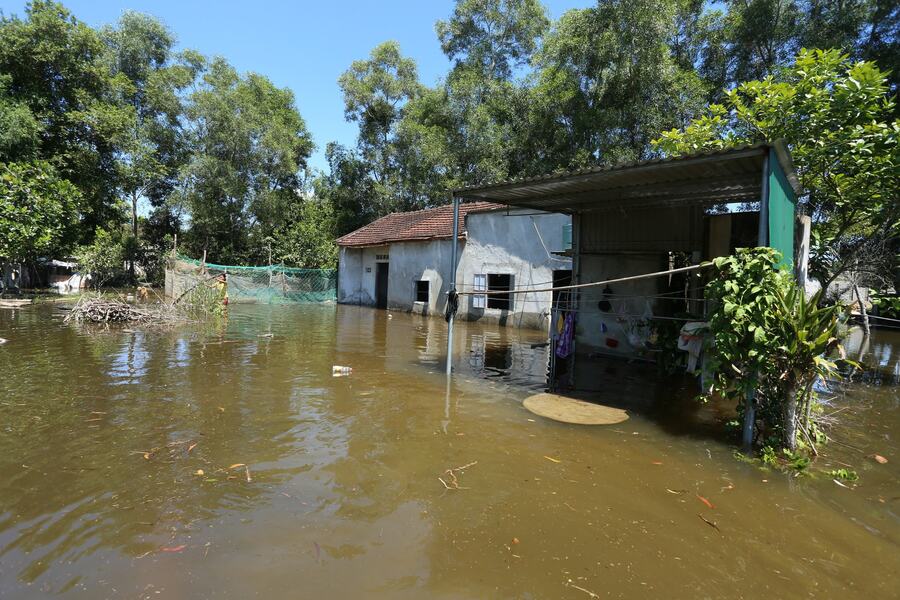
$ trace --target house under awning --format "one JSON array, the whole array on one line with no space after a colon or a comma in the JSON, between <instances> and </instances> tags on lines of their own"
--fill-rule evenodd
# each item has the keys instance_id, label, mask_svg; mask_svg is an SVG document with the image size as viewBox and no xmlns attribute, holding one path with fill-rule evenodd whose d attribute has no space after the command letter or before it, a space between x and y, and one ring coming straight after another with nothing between
<instances>
[{"instance_id":1,"label":"house under awning","mask_svg":"<svg viewBox=\"0 0 900 600\"><path fill-rule=\"evenodd\" d=\"M483 201L572 215L573 284L581 284L669 270L727 254L737 247L770 246L782 252L784 265L805 265L805 246L795 255L796 205L801 189L787 148L778 142L670 158L649 160L462 188L453 191L454 202ZM664 319L677 323L703 319L702 276L693 273L687 275L660 277L610 286L579 289L561 295L554 320L574 312L577 318L572 357L563 368L563 376L573 386L590 390L590 378L577 377L575 370L589 368L590 359L603 355L652 358L649 340Z\"/></svg>"}]
</instances>

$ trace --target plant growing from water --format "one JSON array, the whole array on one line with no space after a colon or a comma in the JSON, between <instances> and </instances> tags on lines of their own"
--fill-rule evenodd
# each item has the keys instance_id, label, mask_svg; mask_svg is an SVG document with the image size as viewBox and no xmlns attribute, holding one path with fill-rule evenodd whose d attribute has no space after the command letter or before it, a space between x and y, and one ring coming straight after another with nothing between
<instances>
[{"instance_id":1,"label":"plant growing from water","mask_svg":"<svg viewBox=\"0 0 900 600\"><path fill-rule=\"evenodd\" d=\"M812 420L816 396L814 381L838 376L836 364L827 357L839 348L838 323L839 306L820 307L818 294L809 299L787 270L778 267L781 256L772 248L737 249L735 255L714 259L718 274L706 287L706 298L711 301L710 330L707 346L707 365L712 374L712 383L706 394L716 393L737 402L739 412L747 395L754 395L757 414L757 439L776 439L793 455L797 450L799 436L815 454L815 426Z\"/></svg>"}]
</instances>

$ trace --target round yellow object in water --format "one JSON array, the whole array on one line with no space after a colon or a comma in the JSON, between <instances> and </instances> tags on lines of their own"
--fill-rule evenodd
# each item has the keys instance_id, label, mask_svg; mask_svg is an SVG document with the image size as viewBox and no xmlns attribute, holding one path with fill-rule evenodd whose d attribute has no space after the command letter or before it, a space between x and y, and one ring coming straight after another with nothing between
<instances>
[{"instance_id":1,"label":"round yellow object in water","mask_svg":"<svg viewBox=\"0 0 900 600\"><path fill-rule=\"evenodd\" d=\"M625 410L549 393L541 393L526 398L523 404L526 409L537 415L565 423L591 425L607 425L620 423L629 419Z\"/></svg>"}]
</instances>

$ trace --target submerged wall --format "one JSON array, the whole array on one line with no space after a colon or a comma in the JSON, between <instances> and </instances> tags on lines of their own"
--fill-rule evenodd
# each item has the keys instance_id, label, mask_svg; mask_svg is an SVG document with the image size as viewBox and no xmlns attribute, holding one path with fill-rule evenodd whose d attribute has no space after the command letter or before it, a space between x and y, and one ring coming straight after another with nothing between
<instances>
[{"instance_id":1,"label":"submerged wall","mask_svg":"<svg viewBox=\"0 0 900 600\"><path fill-rule=\"evenodd\" d=\"M448 239L412 242L401 242L392 244L390 248L390 259L388 293L388 309L408 311L420 314L443 314L446 306L449 278L447 274L450 270L452 247L452 242ZM429 299L427 303L416 301L416 281L429 281ZM460 242L460 249L465 245Z\"/></svg>"},{"instance_id":2,"label":"submerged wall","mask_svg":"<svg viewBox=\"0 0 900 600\"><path fill-rule=\"evenodd\" d=\"M375 306L375 279L377 256L390 253L387 246L379 247L363 248L341 247L339 257L338 284L338 303Z\"/></svg>"},{"instance_id":3,"label":"submerged wall","mask_svg":"<svg viewBox=\"0 0 900 600\"><path fill-rule=\"evenodd\" d=\"M571 260L551 253L564 250L563 229L572 221L568 215L549 213L536 214L532 210L511 209L468 214L467 219L467 240L457 273L457 288L463 291L472 291L476 274L511 274L513 288L546 288L552 286L553 270L571 270ZM553 292L513 294L513 303L510 310L474 307L472 296L463 296L460 303L460 317L472 321L485 320L512 326L545 329L548 325Z\"/></svg>"}]
</instances>

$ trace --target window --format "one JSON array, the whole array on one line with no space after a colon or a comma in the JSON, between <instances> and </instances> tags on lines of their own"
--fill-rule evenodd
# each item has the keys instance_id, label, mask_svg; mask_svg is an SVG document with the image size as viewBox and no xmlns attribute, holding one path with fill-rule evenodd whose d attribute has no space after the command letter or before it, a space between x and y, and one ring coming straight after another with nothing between
<instances>
[{"instance_id":1,"label":"window","mask_svg":"<svg viewBox=\"0 0 900 600\"><path fill-rule=\"evenodd\" d=\"M429 292L430 282L427 280L420 280L416 282L416 286L415 290L416 296L416 302L429 303Z\"/></svg>"},{"instance_id":2,"label":"window","mask_svg":"<svg viewBox=\"0 0 900 600\"><path fill-rule=\"evenodd\" d=\"M499 292L512 290L512 275L508 274L487 274L487 287L489 292ZM510 310L513 305L513 294L498 294L489 294L487 297L487 308L506 310Z\"/></svg>"},{"instance_id":3,"label":"window","mask_svg":"<svg viewBox=\"0 0 900 600\"><path fill-rule=\"evenodd\" d=\"M473 292L483 292L487 291L487 274L475 274L474 279ZM486 300L487 296L483 294L477 294L472 296L472 308L478 309L482 309L486 308Z\"/></svg>"}]
</instances>

